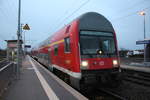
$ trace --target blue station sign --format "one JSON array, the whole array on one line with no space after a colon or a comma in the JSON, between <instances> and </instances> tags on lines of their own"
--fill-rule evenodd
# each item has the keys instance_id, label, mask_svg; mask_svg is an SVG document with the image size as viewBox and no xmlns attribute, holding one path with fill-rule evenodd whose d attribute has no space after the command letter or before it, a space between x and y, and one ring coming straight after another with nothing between
<instances>
[{"instance_id":1,"label":"blue station sign","mask_svg":"<svg viewBox=\"0 0 150 100\"><path fill-rule=\"evenodd\" d=\"M150 40L143 40L141 41L136 41L136 43L137 45L142 44L150 44Z\"/></svg>"}]
</instances>

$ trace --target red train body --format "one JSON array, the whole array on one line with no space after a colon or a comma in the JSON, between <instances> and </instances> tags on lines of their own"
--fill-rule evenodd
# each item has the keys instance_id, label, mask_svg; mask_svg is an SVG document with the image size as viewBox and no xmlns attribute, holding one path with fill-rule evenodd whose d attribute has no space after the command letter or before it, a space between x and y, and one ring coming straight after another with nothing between
<instances>
[{"instance_id":1,"label":"red train body","mask_svg":"<svg viewBox=\"0 0 150 100\"><path fill-rule=\"evenodd\" d=\"M32 49L32 53L35 58L36 55L36 59L45 65L52 71L57 74L63 76L63 78L67 78L72 86L76 87L76 88L80 89L82 84L90 84L99 83L104 78L109 77L113 78L110 80L116 80L119 73L120 68L118 55L117 44L116 35L111 23L103 16L97 13L93 12L89 12L89 13L84 14L73 21L57 32L39 45L37 49Z\"/></svg>"}]
</instances>

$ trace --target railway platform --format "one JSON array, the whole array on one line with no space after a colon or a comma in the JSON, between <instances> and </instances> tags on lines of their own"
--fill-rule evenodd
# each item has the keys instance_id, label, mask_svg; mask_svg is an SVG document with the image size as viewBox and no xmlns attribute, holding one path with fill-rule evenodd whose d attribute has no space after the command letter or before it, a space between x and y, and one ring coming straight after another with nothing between
<instances>
[{"instance_id":1,"label":"railway platform","mask_svg":"<svg viewBox=\"0 0 150 100\"><path fill-rule=\"evenodd\" d=\"M87 100L87 98L85 97L77 91L61 80L49 71L43 67L37 62L29 56L26 56L26 57L23 62L23 66L21 69L20 77L19 80L12 82L12 84L8 89L4 95L4 100Z\"/></svg>"},{"instance_id":2,"label":"railway platform","mask_svg":"<svg viewBox=\"0 0 150 100\"><path fill-rule=\"evenodd\" d=\"M144 66L142 67L140 66L141 67L137 66L126 65L122 64L121 67L121 69L124 69L136 71L148 73L150 73L150 67L144 67Z\"/></svg>"}]
</instances>

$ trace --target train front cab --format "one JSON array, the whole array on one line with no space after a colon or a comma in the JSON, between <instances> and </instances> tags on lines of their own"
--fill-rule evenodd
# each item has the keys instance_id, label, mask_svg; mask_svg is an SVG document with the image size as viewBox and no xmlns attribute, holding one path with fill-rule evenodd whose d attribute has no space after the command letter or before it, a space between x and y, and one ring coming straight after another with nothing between
<instances>
[{"instance_id":1,"label":"train front cab","mask_svg":"<svg viewBox=\"0 0 150 100\"><path fill-rule=\"evenodd\" d=\"M120 67L118 55L117 44L116 36L113 28L111 23L103 16L99 14L92 12L82 15L78 20L78 28L79 32L78 36L80 59L80 63L81 79L76 80L71 78L72 85L79 89L83 87L82 86L97 84L102 83L108 83L112 84L117 83L118 79L119 81Z\"/></svg>"},{"instance_id":2,"label":"train front cab","mask_svg":"<svg viewBox=\"0 0 150 100\"><path fill-rule=\"evenodd\" d=\"M119 71L119 63L117 53L117 49L115 45L116 45L114 40L115 40L113 33L109 32L88 31L87 31L80 31L80 49L81 65L80 65L82 76L82 80L83 82L88 84L92 83L97 83L97 81L100 81L104 83L111 83L106 81L109 81L113 82L113 80L117 79L115 78Z\"/></svg>"}]
</instances>

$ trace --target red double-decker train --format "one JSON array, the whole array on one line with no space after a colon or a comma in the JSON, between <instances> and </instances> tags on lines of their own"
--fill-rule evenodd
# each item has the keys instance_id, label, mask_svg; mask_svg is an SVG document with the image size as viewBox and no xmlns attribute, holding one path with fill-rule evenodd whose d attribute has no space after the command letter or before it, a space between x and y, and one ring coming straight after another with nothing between
<instances>
[{"instance_id":1,"label":"red double-decker train","mask_svg":"<svg viewBox=\"0 0 150 100\"><path fill-rule=\"evenodd\" d=\"M114 84L118 82L118 76L120 72L119 56L117 48L117 41L115 32L112 25L105 17L100 14L93 12L89 12L82 15L61 29L39 45L38 47L32 50L32 54L38 61L42 63L46 66L53 72L57 75L59 76L74 87L80 90L83 86L88 85L100 83L105 83L105 82Z\"/></svg>"}]
</instances>

